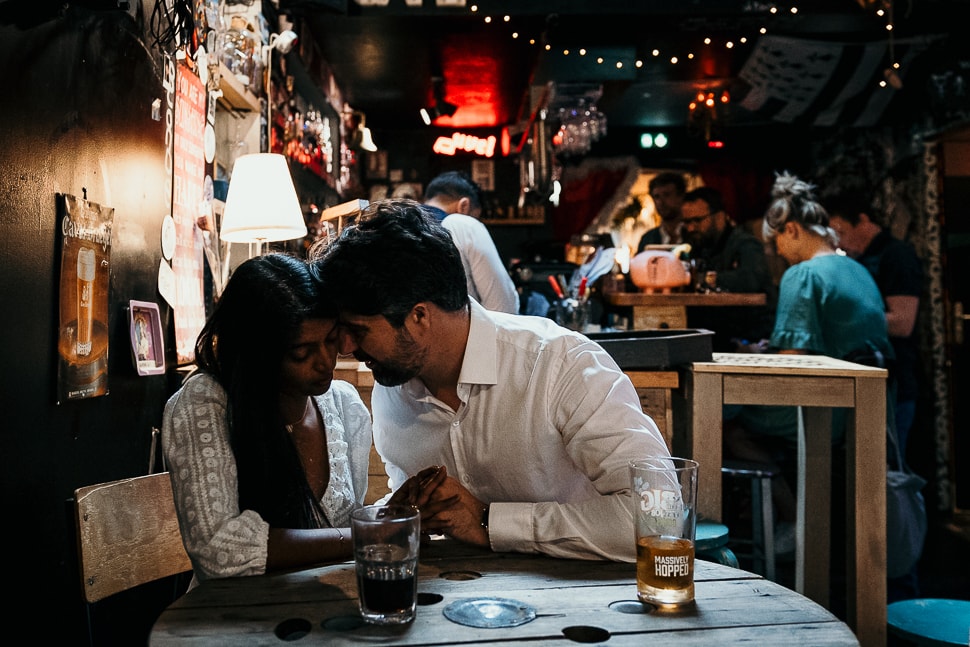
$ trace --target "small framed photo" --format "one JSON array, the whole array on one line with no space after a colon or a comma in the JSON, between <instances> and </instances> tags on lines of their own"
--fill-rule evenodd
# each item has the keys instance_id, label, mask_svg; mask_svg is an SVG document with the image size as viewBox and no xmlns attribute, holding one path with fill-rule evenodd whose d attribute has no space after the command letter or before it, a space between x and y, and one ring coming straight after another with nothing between
<instances>
[{"instance_id":1,"label":"small framed photo","mask_svg":"<svg viewBox=\"0 0 970 647\"><path fill-rule=\"evenodd\" d=\"M129 309L130 319L130 333L133 361L139 375L148 375L161 374L165 372L165 360L163 335L161 327L159 306L155 303L131 300Z\"/></svg>"},{"instance_id":2,"label":"small framed photo","mask_svg":"<svg viewBox=\"0 0 970 647\"><path fill-rule=\"evenodd\" d=\"M491 160L472 160L471 165L471 175L474 182L478 184L483 191L495 191L495 177L494 162Z\"/></svg>"}]
</instances>

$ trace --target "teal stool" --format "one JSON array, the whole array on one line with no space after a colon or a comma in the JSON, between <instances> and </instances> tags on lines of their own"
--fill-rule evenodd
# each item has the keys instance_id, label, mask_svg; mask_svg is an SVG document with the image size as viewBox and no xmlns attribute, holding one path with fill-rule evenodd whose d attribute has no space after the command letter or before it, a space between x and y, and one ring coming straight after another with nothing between
<instances>
[{"instance_id":1,"label":"teal stool","mask_svg":"<svg viewBox=\"0 0 970 647\"><path fill-rule=\"evenodd\" d=\"M954 645L965 646L970 645L970 601L951 599L937 599L927 598L897 601L888 605L887 614L889 633L923 647L949 646Z\"/></svg>"},{"instance_id":2,"label":"teal stool","mask_svg":"<svg viewBox=\"0 0 970 647\"><path fill-rule=\"evenodd\" d=\"M719 523L707 521L698 521L695 530L695 556L699 559L715 562L724 565L739 568L739 563L736 556L728 546L729 538L729 532L727 526Z\"/></svg>"}]
</instances>

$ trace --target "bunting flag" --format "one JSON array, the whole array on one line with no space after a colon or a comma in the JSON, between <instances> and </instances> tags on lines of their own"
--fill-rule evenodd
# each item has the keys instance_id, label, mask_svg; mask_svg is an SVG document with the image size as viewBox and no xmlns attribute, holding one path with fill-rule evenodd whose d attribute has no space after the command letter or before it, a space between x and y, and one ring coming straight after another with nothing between
<instances>
[{"instance_id":1,"label":"bunting flag","mask_svg":"<svg viewBox=\"0 0 970 647\"><path fill-rule=\"evenodd\" d=\"M876 125L884 111L898 91L890 85L879 87L890 66L888 42L846 43L808 40L783 36L766 35L761 37L738 76L751 87L738 104L762 118L785 123L796 123L820 126L840 126L870 127ZM900 65L897 75L900 80L917 56L927 49L934 37L895 41L893 54Z\"/></svg>"}]
</instances>

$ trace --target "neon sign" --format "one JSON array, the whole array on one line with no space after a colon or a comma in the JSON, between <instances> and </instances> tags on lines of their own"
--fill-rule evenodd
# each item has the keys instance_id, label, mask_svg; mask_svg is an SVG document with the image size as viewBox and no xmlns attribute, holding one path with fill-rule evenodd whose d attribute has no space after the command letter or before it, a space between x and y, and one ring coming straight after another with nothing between
<instances>
[{"instance_id":1,"label":"neon sign","mask_svg":"<svg viewBox=\"0 0 970 647\"><path fill-rule=\"evenodd\" d=\"M471 135L455 132L449 137L443 136L438 138L433 145L433 151L438 154L453 156L459 152L467 152L490 158L494 156L497 140L495 136L491 135L486 138L482 138Z\"/></svg>"}]
</instances>

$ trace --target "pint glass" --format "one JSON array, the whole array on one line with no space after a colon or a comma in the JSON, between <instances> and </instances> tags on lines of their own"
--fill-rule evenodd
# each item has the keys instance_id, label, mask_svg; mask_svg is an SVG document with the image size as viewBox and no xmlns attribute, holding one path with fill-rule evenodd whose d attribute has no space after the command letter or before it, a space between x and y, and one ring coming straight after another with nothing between
<instances>
[{"instance_id":1,"label":"pint glass","mask_svg":"<svg viewBox=\"0 0 970 647\"><path fill-rule=\"evenodd\" d=\"M697 462L689 459L666 457L651 457L630 462L634 507L634 514L637 561L637 580L638 598L643 602L661 606L676 606L692 602L694 598L694 548L696 522Z\"/></svg>"}]
</instances>

